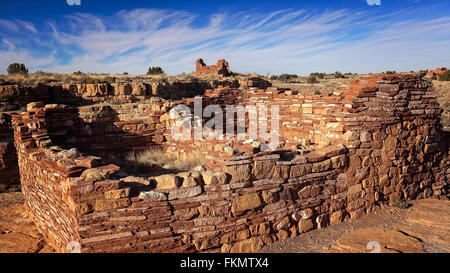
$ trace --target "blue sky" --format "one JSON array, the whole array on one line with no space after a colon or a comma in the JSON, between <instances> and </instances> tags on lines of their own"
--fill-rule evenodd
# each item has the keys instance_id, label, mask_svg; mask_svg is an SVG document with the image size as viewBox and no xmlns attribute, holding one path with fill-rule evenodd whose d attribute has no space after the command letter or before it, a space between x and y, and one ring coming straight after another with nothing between
<instances>
[{"instance_id":1,"label":"blue sky","mask_svg":"<svg viewBox=\"0 0 450 273\"><path fill-rule=\"evenodd\" d=\"M450 1L416 0L391 0L271 1L239 1L233 0L211 1L197 0L193 1L81 0L81 5L68 5L72 0L8 1L0 0L0 73L5 73L9 62L24 62L31 71L68 72L78 71L102 73L123 73L144 74L149 66L160 66L168 73L174 75L194 70L196 59L203 58L208 65L224 58L229 61L232 71L265 74L293 73L305 75L315 71L330 73L335 71L365 73L390 70L407 71L450 66Z\"/></svg>"}]
</instances>

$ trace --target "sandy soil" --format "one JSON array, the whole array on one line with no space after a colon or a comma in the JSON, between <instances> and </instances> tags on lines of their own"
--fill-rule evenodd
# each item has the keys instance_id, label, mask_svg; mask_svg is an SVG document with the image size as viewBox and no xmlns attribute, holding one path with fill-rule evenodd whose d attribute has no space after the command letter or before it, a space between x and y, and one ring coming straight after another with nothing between
<instances>
[{"instance_id":1,"label":"sandy soil","mask_svg":"<svg viewBox=\"0 0 450 273\"><path fill-rule=\"evenodd\" d=\"M363 228L379 228L385 230L396 230L395 225L404 224L412 208L402 209L394 207L384 206L375 213L367 215L355 220L349 220L339 224L335 224L319 230L315 230L301 234L294 238L290 238L284 241L278 241L269 246L265 246L261 252L266 253L316 253L323 252L324 248L329 248L337 239L350 232ZM439 253L446 253L438 245L422 242L423 245L426 252Z\"/></svg>"}]
</instances>

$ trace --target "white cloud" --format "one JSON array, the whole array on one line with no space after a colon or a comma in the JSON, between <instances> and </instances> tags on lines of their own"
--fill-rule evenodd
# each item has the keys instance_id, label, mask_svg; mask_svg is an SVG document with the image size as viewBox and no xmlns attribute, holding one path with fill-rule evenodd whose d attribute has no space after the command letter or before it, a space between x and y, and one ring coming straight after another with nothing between
<instances>
[{"instance_id":1,"label":"white cloud","mask_svg":"<svg viewBox=\"0 0 450 273\"><path fill-rule=\"evenodd\" d=\"M193 71L196 58L203 58L206 63L215 63L217 59L225 58L229 61L232 70L242 72L307 74L314 71L333 72L337 70L347 72L374 72L388 70L406 71L448 65L450 61L450 16L424 20L414 16L414 11L403 11L375 16L365 12L345 10L332 10L314 13L304 10L282 10L267 14L241 12L233 15L223 13L211 15L206 23L199 24L197 15L180 11L148 9L124 10L108 17L79 13L67 16L63 22L48 22L49 29L46 33L38 32L33 24L22 21L16 23L0 19L0 25L14 32L19 24L30 32L23 39L30 41L47 41L39 44L48 48L47 56L36 57L31 48L21 47L10 39L2 39L8 49L0 50L0 73L14 58L19 58L33 70L40 69L57 72L71 72L79 70L88 72L133 73L144 73L150 65L158 65L171 74ZM57 50L73 56L68 62L61 62L61 57L56 57ZM411 19L401 21L399 17Z\"/></svg>"},{"instance_id":2,"label":"white cloud","mask_svg":"<svg viewBox=\"0 0 450 273\"><path fill-rule=\"evenodd\" d=\"M12 21L0 19L0 27L4 30L12 32L18 32L19 30L18 26L14 23Z\"/></svg>"}]
</instances>

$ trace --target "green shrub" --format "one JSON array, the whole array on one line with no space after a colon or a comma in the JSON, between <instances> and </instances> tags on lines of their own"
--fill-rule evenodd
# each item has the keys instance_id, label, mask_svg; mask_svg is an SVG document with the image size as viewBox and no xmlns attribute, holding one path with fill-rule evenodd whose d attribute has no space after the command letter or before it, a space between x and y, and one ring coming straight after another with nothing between
<instances>
[{"instance_id":1,"label":"green shrub","mask_svg":"<svg viewBox=\"0 0 450 273\"><path fill-rule=\"evenodd\" d=\"M397 72L395 71L386 71L385 74L394 74Z\"/></svg>"},{"instance_id":2,"label":"green shrub","mask_svg":"<svg viewBox=\"0 0 450 273\"><path fill-rule=\"evenodd\" d=\"M318 81L316 77L315 76L311 76L307 78L307 83L312 83L310 84L318 83Z\"/></svg>"},{"instance_id":3,"label":"green shrub","mask_svg":"<svg viewBox=\"0 0 450 273\"><path fill-rule=\"evenodd\" d=\"M393 206L401 209L406 209L410 207L410 204L408 202L404 201L398 201L394 203Z\"/></svg>"},{"instance_id":4,"label":"green shrub","mask_svg":"<svg viewBox=\"0 0 450 273\"><path fill-rule=\"evenodd\" d=\"M164 74L164 72L161 67L149 67L147 74L148 75L155 75Z\"/></svg>"},{"instance_id":5,"label":"green shrub","mask_svg":"<svg viewBox=\"0 0 450 273\"><path fill-rule=\"evenodd\" d=\"M334 73L335 78L344 78L344 76L341 72L337 71Z\"/></svg>"},{"instance_id":6,"label":"green shrub","mask_svg":"<svg viewBox=\"0 0 450 273\"><path fill-rule=\"evenodd\" d=\"M320 95L322 93L318 90L317 90L313 93L316 95Z\"/></svg>"},{"instance_id":7,"label":"green shrub","mask_svg":"<svg viewBox=\"0 0 450 273\"><path fill-rule=\"evenodd\" d=\"M278 76L278 80L286 82L290 80L298 77L297 75L293 74L282 74Z\"/></svg>"},{"instance_id":8,"label":"green shrub","mask_svg":"<svg viewBox=\"0 0 450 273\"><path fill-rule=\"evenodd\" d=\"M26 75L28 74L28 70L24 64L22 63L13 63L9 65L7 69L8 74L22 74Z\"/></svg>"},{"instance_id":9,"label":"green shrub","mask_svg":"<svg viewBox=\"0 0 450 273\"><path fill-rule=\"evenodd\" d=\"M447 70L440 75L439 76L439 80L442 81L450 81L450 70Z\"/></svg>"},{"instance_id":10,"label":"green shrub","mask_svg":"<svg viewBox=\"0 0 450 273\"><path fill-rule=\"evenodd\" d=\"M315 73L310 73L310 76L314 76L320 79L324 79L326 75L326 73L313 72Z\"/></svg>"}]
</instances>

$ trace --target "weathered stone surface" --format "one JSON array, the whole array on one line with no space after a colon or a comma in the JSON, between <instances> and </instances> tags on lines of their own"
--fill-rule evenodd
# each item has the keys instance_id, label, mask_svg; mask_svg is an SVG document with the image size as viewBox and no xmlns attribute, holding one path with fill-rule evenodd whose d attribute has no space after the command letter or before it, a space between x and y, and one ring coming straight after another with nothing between
<instances>
[{"instance_id":1,"label":"weathered stone surface","mask_svg":"<svg viewBox=\"0 0 450 273\"><path fill-rule=\"evenodd\" d=\"M254 237L234 244L230 251L230 253L254 253L259 251L264 245L264 241L259 237Z\"/></svg>"},{"instance_id":2,"label":"weathered stone surface","mask_svg":"<svg viewBox=\"0 0 450 273\"><path fill-rule=\"evenodd\" d=\"M198 195L202 193L202 189L201 186L194 186L196 187L184 188L185 187L175 190L169 192L169 200L179 199L197 196Z\"/></svg>"},{"instance_id":3,"label":"weathered stone surface","mask_svg":"<svg viewBox=\"0 0 450 273\"><path fill-rule=\"evenodd\" d=\"M95 182L97 181L106 180L108 177L106 172L99 169L87 169L81 174L81 178L86 180L89 181Z\"/></svg>"},{"instance_id":4,"label":"weathered stone surface","mask_svg":"<svg viewBox=\"0 0 450 273\"><path fill-rule=\"evenodd\" d=\"M360 135L360 140L362 143L366 143L372 141L372 134L370 132L366 131L362 131Z\"/></svg>"},{"instance_id":5,"label":"weathered stone surface","mask_svg":"<svg viewBox=\"0 0 450 273\"><path fill-rule=\"evenodd\" d=\"M216 184L226 184L228 180L226 173L222 172L213 172L210 171L202 173L202 177L205 184L205 185Z\"/></svg>"},{"instance_id":6,"label":"weathered stone surface","mask_svg":"<svg viewBox=\"0 0 450 273\"><path fill-rule=\"evenodd\" d=\"M342 222L344 218L344 214L343 211L337 211L333 213L332 213L330 217L330 224L335 224L340 223Z\"/></svg>"},{"instance_id":7,"label":"weathered stone surface","mask_svg":"<svg viewBox=\"0 0 450 273\"><path fill-rule=\"evenodd\" d=\"M407 222L420 224L432 227L441 228L450 228L450 201L446 200L426 199L418 200L414 206L410 214L407 219Z\"/></svg>"},{"instance_id":8,"label":"weathered stone surface","mask_svg":"<svg viewBox=\"0 0 450 273\"><path fill-rule=\"evenodd\" d=\"M347 194L348 195L353 195L361 192L362 190L362 186L361 184L357 184L352 186L348 189Z\"/></svg>"},{"instance_id":9,"label":"weathered stone surface","mask_svg":"<svg viewBox=\"0 0 450 273\"><path fill-rule=\"evenodd\" d=\"M392 230L383 231L382 229L359 229L343 236L334 242L332 246L332 249L348 253L366 253L374 251L378 252L378 249L374 249L374 245L379 245L379 253L420 253L424 252L423 246L417 239L407 236L400 232Z\"/></svg>"},{"instance_id":10,"label":"weathered stone surface","mask_svg":"<svg viewBox=\"0 0 450 273\"><path fill-rule=\"evenodd\" d=\"M331 161L332 160L328 159L327 160L316 163L315 162L312 166L312 172L323 172L327 170L331 167Z\"/></svg>"},{"instance_id":11,"label":"weathered stone surface","mask_svg":"<svg viewBox=\"0 0 450 273\"><path fill-rule=\"evenodd\" d=\"M34 109L43 107L46 105L42 102L32 102L28 104L27 105L27 111L29 112L34 110Z\"/></svg>"},{"instance_id":12,"label":"weathered stone surface","mask_svg":"<svg viewBox=\"0 0 450 273\"><path fill-rule=\"evenodd\" d=\"M259 161L260 160L256 161L253 169L253 175L254 175L256 179L269 178L271 178L271 176L273 173L273 169L275 165L275 162L271 160Z\"/></svg>"},{"instance_id":13,"label":"weathered stone surface","mask_svg":"<svg viewBox=\"0 0 450 273\"><path fill-rule=\"evenodd\" d=\"M122 188L124 189L120 189L108 191L104 193L104 195L106 199L118 199L128 197L130 194L130 188Z\"/></svg>"},{"instance_id":14,"label":"weathered stone surface","mask_svg":"<svg viewBox=\"0 0 450 273\"><path fill-rule=\"evenodd\" d=\"M98 211L103 211L115 209L125 207L129 205L130 204L130 200L127 198L121 198L123 199L105 200L97 199L95 203L95 210Z\"/></svg>"},{"instance_id":15,"label":"weathered stone surface","mask_svg":"<svg viewBox=\"0 0 450 273\"><path fill-rule=\"evenodd\" d=\"M290 177L292 178L302 176L307 174L311 172L312 170L312 165L310 164L304 164L300 165L295 165L291 166L290 171Z\"/></svg>"},{"instance_id":16,"label":"weathered stone surface","mask_svg":"<svg viewBox=\"0 0 450 273\"><path fill-rule=\"evenodd\" d=\"M232 205L232 212L234 213L242 211L254 209L260 207L262 204L259 195L256 193L248 193L250 194L246 194L239 196L234 197Z\"/></svg>"},{"instance_id":17,"label":"weathered stone surface","mask_svg":"<svg viewBox=\"0 0 450 273\"><path fill-rule=\"evenodd\" d=\"M389 136L385 141L383 148L384 151L391 151L396 148L397 144L397 138L393 136Z\"/></svg>"},{"instance_id":18,"label":"weathered stone surface","mask_svg":"<svg viewBox=\"0 0 450 273\"><path fill-rule=\"evenodd\" d=\"M446 200L425 199L423 200L418 200L413 207L410 214L407 219L406 224L398 225L397 228L401 231L407 234L423 241L436 244L446 251L450 251L450 201Z\"/></svg>"},{"instance_id":19,"label":"weathered stone surface","mask_svg":"<svg viewBox=\"0 0 450 273\"><path fill-rule=\"evenodd\" d=\"M244 181L248 181L251 176L252 171L251 170L251 165L249 164L244 164L240 165L228 166L224 168L224 172L229 174L231 175L231 179L230 183L235 183Z\"/></svg>"},{"instance_id":20,"label":"weathered stone surface","mask_svg":"<svg viewBox=\"0 0 450 273\"><path fill-rule=\"evenodd\" d=\"M138 198L144 200L151 202L155 202L168 200L166 194L160 192L154 191L146 191L144 192L140 192Z\"/></svg>"},{"instance_id":21,"label":"weathered stone surface","mask_svg":"<svg viewBox=\"0 0 450 273\"><path fill-rule=\"evenodd\" d=\"M299 221L298 228L300 233L303 233L311 230L314 229L314 223L312 219L303 219Z\"/></svg>"},{"instance_id":22,"label":"weathered stone surface","mask_svg":"<svg viewBox=\"0 0 450 273\"><path fill-rule=\"evenodd\" d=\"M170 174L166 174L168 175L163 175L155 177L156 183L157 183L156 188L159 190L163 190L172 189L180 187L181 183L181 182L177 176Z\"/></svg>"},{"instance_id":23,"label":"weathered stone surface","mask_svg":"<svg viewBox=\"0 0 450 273\"><path fill-rule=\"evenodd\" d=\"M192 187L196 186L200 184L202 180L202 176L199 171L196 171L192 172L187 172L179 173L176 175L182 179L182 186L185 187Z\"/></svg>"},{"instance_id":24,"label":"weathered stone surface","mask_svg":"<svg viewBox=\"0 0 450 273\"><path fill-rule=\"evenodd\" d=\"M332 168L335 169L341 168L345 166L346 165L347 157L346 155L339 155L331 158L331 160Z\"/></svg>"}]
</instances>

